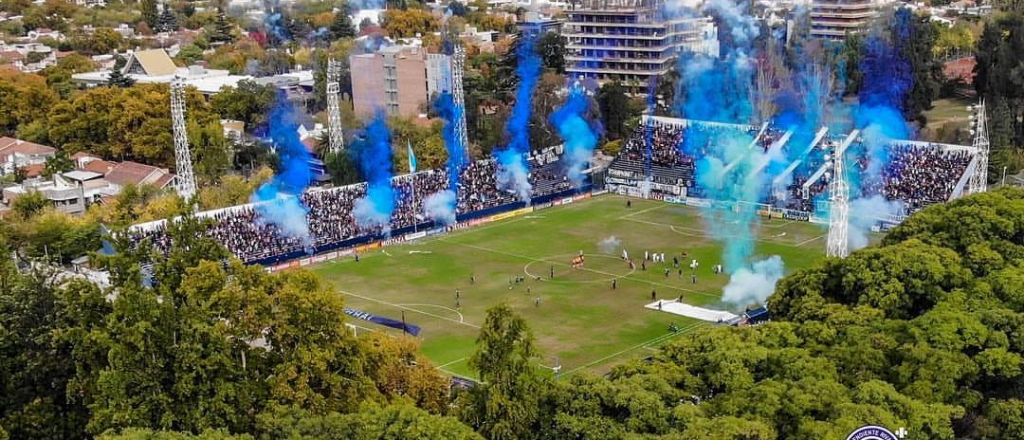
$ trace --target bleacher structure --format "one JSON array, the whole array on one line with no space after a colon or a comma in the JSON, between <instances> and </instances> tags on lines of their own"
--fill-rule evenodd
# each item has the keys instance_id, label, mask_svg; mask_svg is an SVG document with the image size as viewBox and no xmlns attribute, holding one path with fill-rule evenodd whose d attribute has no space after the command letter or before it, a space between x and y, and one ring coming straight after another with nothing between
<instances>
[{"instance_id":1,"label":"bleacher structure","mask_svg":"<svg viewBox=\"0 0 1024 440\"><path fill-rule=\"evenodd\" d=\"M696 206L708 206L715 196L697 182L697 165L703 158L700 153L693 153L694 145L684 148L687 137L699 137L710 146L726 138L749 140L741 156L725 162L723 177L734 171L742 162L744 179L754 175L760 183L757 200L720 200L715 202L746 204L766 215L829 224L829 192L836 151L841 145L850 144L850 149L842 156L851 179L863 171L856 167L867 153L863 134L830 133L825 126L813 132L799 132L793 129L781 130L766 123L760 126L729 124L653 116L644 116L634 133L622 142L622 148L609 167L605 181L609 191L631 196L664 200ZM930 204L956 199L971 192L970 183L982 159L974 146L943 144L905 140L891 140L884 147L910 155L926 149L957 155L964 160L949 166L947 186L952 190L942 193L942 198L924 197L906 200L907 212L877 220L891 225L899 222L908 214ZM672 133L667 146L651 133ZM646 166L644 161L653 156L662 158ZM786 156L781 168L772 159ZM734 175L725 180L741 178Z\"/></svg>"},{"instance_id":2,"label":"bleacher structure","mask_svg":"<svg viewBox=\"0 0 1024 440\"><path fill-rule=\"evenodd\" d=\"M354 247L422 231L444 229L445 225L440 225L425 216L420 205L423 196L414 196L415 188L411 182L417 179L440 182L439 188L443 189L447 180L447 171L427 169L414 173L395 176L390 181L395 194L397 209L388 228L366 231L352 229L342 235L321 236L310 220L312 243L306 243L299 239L280 237L279 230L273 228L262 231L260 238L275 238L281 243L270 252L254 252L239 248L249 243L232 243L229 239L222 242L229 250L246 263L252 264L271 265L316 254ZM490 171L476 189L485 188L495 190L495 195L482 199L468 184L459 189L456 217L459 224L467 224L475 220L523 208L530 205L544 204L583 193L589 194L592 186L589 180L574 188L567 178L562 158L563 146L557 146L531 153L527 159L530 170L529 180L533 186L532 198L529 204L518 199L515 194L496 190L495 171L499 167L494 158L481 159L470 165L467 170L476 167ZM340 224L352 222L351 201L366 195L366 183L327 188L315 187L302 194L301 198L331 197L332 192L349 204L336 201L325 209L310 209L306 219L319 215L331 227L344 229ZM260 223L254 216L262 204L274 202L257 202L195 213L197 217L211 219L217 224L231 222L250 224ZM166 248L170 244L165 234L167 219L133 225L127 232L137 241L147 239L158 248ZM407 216L399 219L398 210L405 207ZM469 205L470 198L477 202Z\"/></svg>"}]
</instances>

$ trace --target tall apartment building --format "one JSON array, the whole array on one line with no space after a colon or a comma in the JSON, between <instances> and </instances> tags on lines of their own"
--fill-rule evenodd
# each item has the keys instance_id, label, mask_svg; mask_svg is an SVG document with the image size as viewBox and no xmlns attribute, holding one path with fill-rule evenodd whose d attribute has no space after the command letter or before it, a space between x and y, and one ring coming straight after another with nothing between
<instances>
[{"instance_id":1,"label":"tall apartment building","mask_svg":"<svg viewBox=\"0 0 1024 440\"><path fill-rule=\"evenodd\" d=\"M441 55L427 54L423 48L407 46L388 46L374 53L350 55L350 63L354 110L359 117L372 116L378 109L382 109L390 116L404 116L415 117L421 113L421 107L428 102L431 96L439 92L445 81L438 76L446 74L447 56Z\"/></svg>"},{"instance_id":2,"label":"tall apartment building","mask_svg":"<svg viewBox=\"0 0 1024 440\"><path fill-rule=\"evenodd\" d=\"M843 40L846 35L862 31L877 14L879 1L875 0L813 0L810 14L811 24L811 37L834 40Z\"/></svg>"},{"instance_id":3,"label":"tall apartment building","mask_svg":"<svg viewBox=\"0 0 1024 440\"><path fill-rule=\"evenodd\" d=\"M702 53L716 58L719 54L718 31L710 17L690 18L671 18L664 15L664 0L585 0L577 8L566 12L567 18L561 32L567 39L566 71L570 75L594 78L601 82L618 79L634 93L645 94L650 78L668 73L681 52Z\"/></svg>"}]
</instances>

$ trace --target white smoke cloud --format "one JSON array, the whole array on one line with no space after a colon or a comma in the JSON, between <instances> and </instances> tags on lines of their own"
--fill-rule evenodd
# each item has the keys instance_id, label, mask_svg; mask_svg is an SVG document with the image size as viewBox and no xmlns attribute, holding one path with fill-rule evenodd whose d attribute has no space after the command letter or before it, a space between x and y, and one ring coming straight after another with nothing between
<instances>
[{"instance_id":1,"label":"white smoke cloud","mask_svg":"<svg viewBox=\"0 0 1024 440\"><path fill-rule=\"evenodd\" d=\"M606 254L613 255L617 254L618 250L621 246L621 240L614 236L610 236L602 240L598 244L600 251Z\"/></svg>"},{"instance_id":2,"label":"white smoke cloud","mask_svg":"<svg viewBox=\"0 0 1024 440\"><path fill-rule=\"evenodd\" d=\"M532 186L529 181L529 175L524 161L519 160L506 163L498 168L497 181L499 188L514 192L521 201L530 202L532 193Z\"/></svg>"},{"instance_id":3,"label":"white smoke cloud","mask_svg":"<svg viewBox=\"0 0 1024 440\"><path fill-rule=\"evenodd\" d=\"M724 19L736 43L741 46L748 46L759 34L759 28L756 20L753 16L747 15L741 7L741 3L733 0L708 0L705 5L705 10L713 13Z\"/></svg>"},{"instance_id":4,"label":"white smoke cloud","mask_svg":"<svg viewBox=\"0 0 1024 440\"><path fill-rule=\"evenodd\" d=\"M737 305L763 304L774 291L777 281L783 276L784 264L780 256L776 255L755 263L749 268L744 267L737 270L732 274L729 282L723 290L723 301Z\"/></svg>"},{"instance_id":5,"label":"white smoke cloud","mask_svg":"<svg viewBox=\"0 0 1024 440\"><path fill-rule=\"evenodd\" d=\"M362 230L367 230L377 228L382 228L386 231L390 231L390 215L377 207L373 199L369 197L363 197L356 200L353 207L352 214L356 221L357 226Z\"/></svg>"},{"instance_id":6,"label":"white smoke cloud","mask_svg":"<svg viewBox=\"0 0 1024 440\"><path fill-rule=\"evenodd\" d=\"M426 216L437 222L447 225L455 223L456 219L456 195L454 191L448 190L443 190L428 196L423 203L423 211Z\"/></svg>"},{"instance_id":7,"label":"white smoke cloud","mask_svg":"<svg viewBox=\"0 0 1024 440\"><path fill-rule=\"evenodd\" d=\"M852 251L866 247L869 243L868 235L879 220L903 214L905 205L900 201L890 201L879 195L875 195L868 198L859 198L849 202L848 239L849 250Z\"/></svg>"},{"instance_id":8,"label":"white smoke cloud","mask_svg":"<svg viewBox=\"0 0 1024 440\"><path fill-rule=\"evenodd\" d=\"M270 185L265 185L250 198L250 202L262 202L257 205L256 209L258 213L257 221L275 225L280 229L281 233L289 237L300 239L307 247L311 242L309 228L306 215L308 211L302 204L299 198L294 195L278 192Z\"/></svg>"}]
</instances>

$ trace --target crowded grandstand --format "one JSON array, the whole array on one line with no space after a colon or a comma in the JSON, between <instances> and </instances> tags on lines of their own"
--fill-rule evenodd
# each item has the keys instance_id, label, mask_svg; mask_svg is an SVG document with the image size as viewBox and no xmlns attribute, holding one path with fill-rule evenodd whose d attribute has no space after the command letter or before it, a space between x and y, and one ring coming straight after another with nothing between
<instances>
[{"instance_id":1,"label":"crowded grandstand","mask_svg":"<svg viewBox=\"0 0 1024 440\"><path fill-rule=\"evenodd\" d=\"M828 212L820 205L828 200L829 158L847 136L827 134L826 128L809 134L784 131L769 124L755 126L701 122L655 117L645 119L626 140L608 169L604 179L607 189L621 194L677 201L697 197L715 197L697 181L697 167L702 158L722 154L716 143L739 139L752 152L790 156L785 169L770 170L768 158L741 172L771 174L772 180L764 182L756 203L798 214L790 218L810 219L817 212ZM246 263L272 263L307 254L357 245L378 237L437 226L420 209L425 197L447 188L448 170L438 168L395 177L390 181L396 195L396 207L388 225L367 229L358 226L352 214L355 201L366 195L366 183L333 188L312 188L300 196L308 211L306 216L311 243L285 233L273 222L261 221L257 203L199 213L214 222L208 233ZM872 164L866 144L859 136L851 142L845 153L858 184L852 197L880 196L902 202L907 214L931 204L959 197L969 176L974 152L970 147L907 141L891 141L885 147L886 162L877 171L868 173ZM455 210L459 221L524 206L513 192L501 189L497 179L500 165L492 158L472 162L461 170ZM580 188L573 188L566 174L560 146L535 152L528 159L534 204L591 188L589 181ZM162 220L133 227L129 233L135 242L146 239L160 250L169 246ZM722 158L727 172L737 165Z\"/></svg>"},{"instance_id":2,"label":"crowded grandstand","mask_svg":"<svg viewBox=\"0 0 1024 440\"><path fill-rule=\"evenodd\" d=\"M609 167L607 181L609 190L632 196L659 198L674 197L713 197L708 188L698 184L697 167L701 159L721 152L715 143L730 141L749 142L749 149L764 153L766 163L775 155L786 158L787 167L764 174L766 178L754 202L777 208L803 212L809 216L815 212L826 212L832 155L848 134L828 135L824 128L814 133L785 132L767 124L760 127L743 125L699 122L671 118L651 117L645 119L623 143L621 151ZM887 141L880 152L872 152L862 136L855 136L846 150L845 158L852 166L850 179L857 181L851 198L881 196L888 200L902 202L905 216L928 205L960 197L970 176L974 151L971 147L911 141ZM760 168L748 172L763 172L770 165L760 164ZM884 160L870 160L871 155L884 156ZM725 169L730 170L736 164L730 163Z\"/></svg>"}]
</instances>

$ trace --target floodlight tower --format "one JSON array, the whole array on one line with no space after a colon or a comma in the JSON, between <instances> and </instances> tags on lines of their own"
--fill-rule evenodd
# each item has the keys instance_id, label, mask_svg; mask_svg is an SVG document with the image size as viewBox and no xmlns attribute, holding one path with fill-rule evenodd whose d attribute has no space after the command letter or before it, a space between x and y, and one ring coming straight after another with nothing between
<instances>
[{"instance_id":1,"label":"floodlight tower","mask_svg":"<svg viewBox=\"0 0 1024 440\"><path fill-rule=\"evenodd\" d=\"M968 111L975 111L971 117L971 132L974 136L973 142L973 146L976 150L977 160L976 167L971 177L969 194L984 192L987 190L987 180L990 144L987 135L987 124L986 107L983 98L977 106L968 106Z\"/></svg>"},{"instance_id":2,"label":"floodlight tower","mask_svg":"<svg viewBox=\"0 0 1024 440\"><path fill-rule=\"evenodd\" d=\"M468 157L468 135L466 123L466 112L464 98L463 81L465 57L465 50L461 44L455 44L454 50L451 59L451 89L455 106L463 110L454 122L455 134L457 140L464 150L464 157Z\"/></svg>"},{"instance_id":3,"label":"floodlight tower","mask_svg":"<svg viewBox=\"0 0 1024 440\"><path fill-rule=\"evenodd\" d=\"M340 83L341 67L340 63L332 58L328 61L326 93L327 97L328 109L329 151L332 153L338 153L344 149L344 142L340 111Z\"/></svg>"},{"instance_id":4,"label":"floodlight tower","mask_svg":"<svg viewBox=\"0 0 1024 440\"><path fill-rule=\"evenodd\" d=\"M826 254L830 257L846 258L849 254L848 239L849 217L849 186L846 179L844 159L846 149L859 135L859 130L854 130L833 152L830 163L832 170L832 179L829 186L830 196L829 231L828 229Z\"/></svg>"},{"instance_id":5,"label":"floodlight tower","mask_svg":"<svg viewBox=\"0 0 1024 440\"><path fill-rule=\"evenodd\" d=\"M195 195L197 190L188 140L185 119L185 83L183 78L176 75L172 81L170 87L172 126L178 182L176 186L176 192L188 203Z\"/></svg>"}]
</instances>

